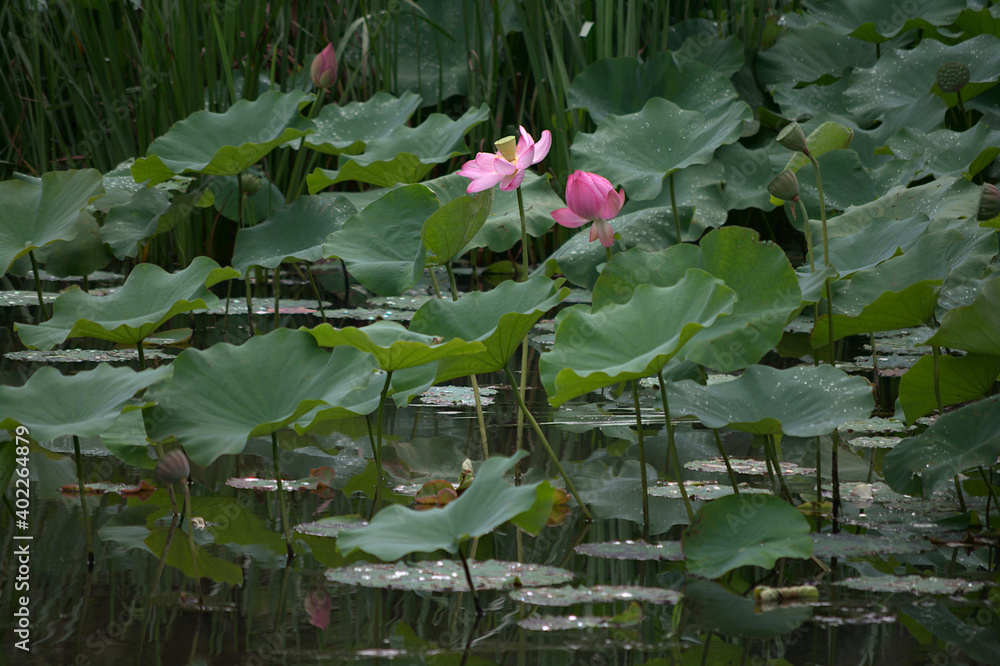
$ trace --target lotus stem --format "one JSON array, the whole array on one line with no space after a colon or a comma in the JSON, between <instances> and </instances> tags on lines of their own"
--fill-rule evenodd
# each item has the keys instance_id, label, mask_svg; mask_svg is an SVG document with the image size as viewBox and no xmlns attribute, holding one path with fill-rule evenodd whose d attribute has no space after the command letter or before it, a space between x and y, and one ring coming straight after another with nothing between
<instances>
[{"instance_id":1,"label":"lotus stem","mask_svg":"<svg viewBox=\"0 0 1000 666\"><path fill-rule=\"evenodd\" d=\"M681 473L681 469L678 456L676 450L676 445L672 420L670 414L668 400L666 393L666 384L662 375L662 371L657 371L657 377L659 382L662 407L663 407L668 438L668 452L667 469L672 465L675 471L676 481L679 487L682 499L684 503L687 515L690 523L694 523L694 513L689 500Z\"/></svg>"},{"instance_id":2,"label":"lotus stem","mask_svg":"<svg viewBox=\"0 0 1000 666\"><path fill-rule=\"evenodd\" d=\"M528 359L528 344L525 338L521 344L521 369L517 392L518 400L520 404L525 404L527 379ZM516 424L516 452L520 451L523 446L524 422L524 415L528 413L526 408L522 411L518 412ZM515 465L515 483L519 486L521 477L521 462L519 459ZM512 377L511 384L514 385Z\"/></svg>"},{"instance_id":3,"label":"lotus stem","mask_svg":"<svg viewBox=\"0 0 1000 666\"><path fill-rule=\"evenodd\" d=\"M829 267L828 233L827 228L827 218L823 188L820 168L817 161L810 152L805 152L810 161L815 171L821 219L822 229L824 257L824 265Z\"/></svg>"},{"instance_id":4,"label":"lotus stem","mask_svg":"<svg viewBox=\"0 0 1000 666\"><path fill-rule=\"evenodd\" d=\"M592 516L580 497L572 481L564 469L536 420L528 410L524 400L516 390L515 395L521 413L525 415L563 480L571 494L577 502L588 521L593 520ZM512 389L516 383L513 372L506 366L504 369Z\"/></svg>"},{"instance_id":5,"label":"lotus stem","mask_svg":"<svg viewBox=\"0 0 1000 666\"><path fill-rule=\"evenodd\" d=\"M606 252L606 257L608 262L610 263L610 260L611 262L613 256L611 247L607 247L605 248Z\"/></svg>"},{"instance_id":6,"label":"lotus stem","mask_svg":"<svg viewBox=\"0 0 1000 666\"><path fill-rule=\"evenodd\" d=\"M92 534L89 516L85 500L84 475L83 476L82 458L80 448L79 437L74 434L73 439L76 466L78 491L80 497L88 551L88 570L93 570L95 560Z\"/></svg>"},{"instance_id":7,"label":"lotus stem","mask_svg":"<svg viewBox=\"0 0 1000 666\"><path fill-rule=\"evenodd\" d=\"M181 480L185 496L185 514L188 527L188 538L189 550L192 566L192 571L194 579L200 607L204 609L204 597L197 565L197 554L194 539L191 503L190 498L190 493L187 481L187 477ZM279 483L279 493L280 491L280 481Z\"/></svg>"},{"instance_id":8,"label":"lotus stem","mask_svg":"<svg viewBox=\"0 0 1000 666\"><path fill-rule=\"evenodd\" d=\"M447 272L452 298L454 300L459 300L457 284L451 262L449 261L444 264Z\"/></svg>"},{"instance_id":9,"label":"lotus stem","mask_svg":"<svg viewBox=\"0 0 1000 666\"><path fill-rule=\"evenodd\" d=\"M309 263L307 261L306 264L307 274L315 296L317 300L319 312L323 320L326 320L326 317L320 292Z\"/></svg>"},{"instance_id":10,"label":"lotus stem","mask_svg":"<svg viewBox=\"0 0 1000 666\"><path fill-rule=\"evenodd\" d=\"M144 354L143 341L139 339L136 343L138 358L139 367L140 371L144 371L147 367Z\"/></svg>"},{"instance_id":11,"label":"lotus stem","mask_svg":"<svg viewBox=\"0 0 1000 666\"><path fill-rule=\"evenodd\" d=\"M227 282L227 289L226 302L223 323L223 340L228 342L228 320L232 287L233 282L230 278Z\"/></svg>"},{"instance_id":12,"label":"lotus stem","mask_svg":"<svg viewBox=\"0 0 1000 666\"><path fill-rule=\"evenodd\" d=\"M289 191L285 202L290 203L296 199L300 192L302 184L301 172L302 172L307 152L310 157L314 157L312 150L306 150L304 145L305 139L303 138L299 140L291 176L289 180ZM311 119L317 118L325 100L325 90L323 95L316 94L312 104L310 105L307 117Z\"/></svg>"},{"instance_id":13,"label":"lotus stem","mask_svg":"<svg viewBox=\"0 0 1000 666\"><path fill-rule=\"evenodd\" d=\"M969 117L964 106L964 105L960 90L956 90L957 101L957 105L963 125L963 130L970 129L971 125Z\"/></svg>"},{"instance_id":14,"label":"lotus stem","mask_svg":"<svg viewBox=\"0 0 1000 666\"><path fill-rule=\"evenodd\" d=\"M730 480L734 493L738 495L740 494L734 472L731 466L730 461L722 443L718 428L712 428L713 433L722 458L726 467L728 476Z\"/></svg>"},{"instance_id":15,"label":"lotus stem","mask_svg":"<svg viewBox=\"0 0 1000 666\"><path fill-rule=\"evenodd\" d=\"M832 522L832 531L835 535L840 532L839 519L841 507L841 498L839 478L839 453L838 449L839 441L838 431L835 429L832 434L831 471L832 480L831 478L833 499Z\"/></svg>"},{"instance_id":16,"label":"lotus stem","mask_svg":"<svg viewBox=\"0 0 1000 666\"><path fill-rule=\"evenodd\" d=\"M674 217L676 239L676 243L679 244L683 242L682 235L681 226L678 207L676 202L674 180L674 174L672 171L669 175L669 188L673 219Z\"/></svg>"},{"instance_id":17,"label":"lotus stem","mask_svg":"<svg viewBox=\"0 0 1000 666\"><path fill-rule=\"evenodd\" d=\"M791 501L791 494L784 480L780 465L780 461L773 435L769 434L765 436L765 448L769 449L779 488L782 495L786 500Z\"/></svg>"},{"instance_id":18,"label":"lotus stem","mask_svg":"<svg viewBox=\"0 0 1000 666\"><path fill-rule=\"evenodd\" d=\"M529 268L529 260L528 255L529 249L523 198L520 185L516 190L521 230L522 246L522 267L521 274L518 278L518 281L523 281L527 279Z\"/></svg>"},{"instance_id":19,"label":"lotus stem","mask_svg":"<svg viewBox=\"0 0 1000 666\"><path fill-rule=\"evenodd\" d=\"M287 548L287 554L289 559L294 558L294 552L291 541L289 523L283 485L280 474L279 463L279 451L276 431L271 433L272 445L273 468L277 486L282 525ZM187 487L185 483L185 492L187 492Z\"/></svg>"},{"instance_id":20,"label":"lotus stem","mask_svg":"<svg viewBox=\"0 0 1000 666\"><path fill-rule=\"evenodd\" d=\"M643 539L649 541L649 504L648 485L643 430L639 400L638 385L637 380L631 380L634 409L636 418L638 444L639 450L640 474L642 490L643 524Z\"/></svg>"},{"instance_id":21,"label":"lotus stem","mask_svg":"<svg viewBox=\"0 0 1000 666\"><path fill-rule=\"evenodd\" d=\"M458 545L458 554L462 563L466 578L474 603L478 617L484 616L484 612L479 602L478 598L469 566L461 545Z\"/></svg>"},{"instance_id":22,"label":"lotus stem","mask_svg":"<svg viewBox=\"0 0 1000 666\"><path fill-rule=\"evenodd\" d=\"M815 272L815 266L813 245L807 210L803 201L799 197L798 204L803 216L804 234L807 246L807 254L811 272Z\"/></svg>"},{"instance_id":23,"label":"lotus stem","mask_svg":"<svg viewBox=\"0 0 1000 666\"><path fill-rule=\"evenodd\" d=\"M375 445L373 448L373 456L375 460L377 473L376 486L376 500L372 508L372 515L380 508L382 500L381 493L383 482L383 471L381 459L381 452L383 437L383 415L384 407L391 382L393 371L387 371L386 378L380 396L376 419L377 421L377 437Z\"/></svg>"},{"instance_id":24,"label":"lotus stem","mask_svg":"<svg viewBox=\"0 0 1000 666\"><path fill-rule=\"evenodd\" d=\"M47 307L45 304L41 283L39 268L33 250L28 253L31 262L34 279L38 301L40 314L37 324L49 319L49 315Z\"/></svg>"},{"instance_id":25,"label":"lotus stem","mask_svg":"<svg viewBox=\"0 0 1000 666\"><path fill-rule=\"evenodd\" d=\"M344 304L345 308L350 308L350 297L349 274L346 266L346 262L342 259L340 259L344 284Z\"/></svg>"},{"instance_id":26,"label":"lotus stem","mask_svg":"<svg viewBox=\"0 0 1000 666\"><path fill-rule=\"evenodd\" d=\"M274 329L279 328L280 318L280 265L273 270L272 278L274 294Z\"/></svg>"},{"instance_id":27,"label":"lotus stem","mask_svg":"<svg viewBox=\"0 0 1000 666\"><path fill-rule=\"evenodd\" d=\"M989 513L989 506L991 502L995 504L999 515L1000 513L1000 500L999 502L995 493L994 493L992 484L989 477L986 474L981 465L978 468L979 473L988 490L987 511L987 527L990 528Z\"/></svg>"},{"instance_id":28,"label":"lotus stem","mask_svg":"<svg viewBox=\"0 0 1000 666\"><path fill-rule=\"evenodd\" d=\"M940 347L936 345L932 345L933 374L934 392L939 416L944 414L943 400L942 400L940 384L940 370L939 361L941 354Z\"/></svg>"}]
</instances>

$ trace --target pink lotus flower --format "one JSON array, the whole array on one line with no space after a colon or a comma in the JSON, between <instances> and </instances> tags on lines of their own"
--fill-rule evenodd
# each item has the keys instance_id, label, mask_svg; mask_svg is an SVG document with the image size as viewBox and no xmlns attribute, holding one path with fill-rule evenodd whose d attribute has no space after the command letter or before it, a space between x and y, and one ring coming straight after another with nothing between
<instances>
[{"instance_id":1,"label":"pink lotus flower","mask_svg":"<svg viewBox=\"0 0 1000 666\"><path fill-rule=\"evenodd\" d=\"M326 46L314 59L311 65L311 76L314 86L328 90L336 80L337 68L337 62L333 44L331 43Z\"/></svg>"},{"instance_id":2,"label":"pink lotus flower","mask_svg":"<svg viewBox=\"0 0 1000 666\"><path fill-rule=\"evenodd\" d=\"M501 191L509 191L517 189L523 180L525 169L541 161L548 153L551 146L551 133L547 130L543 131L537 144L522 125L520 131L520 138L515 147L513 135L495 142L498 152L494 153L480 152L475 159L465 163L457 173L472 180L467 189L467 193L474 193L486 190L499 183Z\"/></svg>"},{"instance_id":3,"label":"pink lotus flower","mask_svg":"<svg viewBox=\"0 0 1000 666\"><path fill-rule=\"evenodd\" d=\"M319 589L309 593L304 602L305 608L309 617L309 623L321 629L325 629L329 625L331 608L331 599L329 595L325 590Z\"/></svg>"},{"instance_id":4,"label":"pink lotus flower","mask_svg":"<svg viewBox=\"0 0 1000 666\"><path fill-rule=\"evenodd\" d=\"M614 242L614 232L608 221L617 215L624 203L624 192L622 187L616 192L608 180L595 174L578 170L569 176L566 188L566 199L568 206L551 212L552 216L558 224L571 228L577 228L589 222L592 223L589 241L599 240L604 247L611 247Z\"/></svg>"}]
</instances>

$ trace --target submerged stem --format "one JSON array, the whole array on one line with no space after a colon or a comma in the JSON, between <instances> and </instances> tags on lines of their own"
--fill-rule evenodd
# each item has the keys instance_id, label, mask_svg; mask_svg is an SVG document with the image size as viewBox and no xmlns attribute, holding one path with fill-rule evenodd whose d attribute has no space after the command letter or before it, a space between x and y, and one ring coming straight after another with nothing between
<instances>
[{"instance_id":1,"label":"submerged stem","mask_svg":"<svg viewBox=\"0 0 1000 666\"><path fill-rule=\"evenodd\" d=\"M528 410L524 401L520 394L516 390L514 393L517 400L520 411L525 415L559 473L571 494L577 502L585 516L587 520L592 520L592 516L580 497L572 481L564 469L540 427L537 421ZM505 367L504 369L512 389L516 383L513 373L509 368Z\"/></svg>"},{"instance_id":2,"label":"submerged stem","mask_svg":"<svg viewBox=\"0 0 1000 666\"><path fill-rule=\"evenodd\" d=\"M731 485L735 494L740 494L734 472L731 466L730 461L722 443L718 428L712 428L713 433L719 450L724 462Z\"/></svg>"},{"instance_id":3,"label":"submerged stem","mask_svg":"<svg viewBox=\"0 0 1000 666\"><path fill-rule=\"evenodd\" d=\"M194 541L192 513L189 488L186 477L180 480L184 489L185 501L185 513L188 529L188 541L192 567L192 571L194 579L200 607L204 608L204 599L200 576L198 570L196 552L196 546Z\"/></svg>"},{"instance_id":4,"label":"submerged stem","mask_svg":"<svg viewBox=\"0 0 1000 666\"><path fill-rule=\"evenodd\" d=\"M79 436L73 435L74 452L76 465L78 490L80 497L88 551L88 569L92 570L94 566L95 560L92 534L91 531L90 519L85 501L86 492L85 494L82 460L80 449Z\"/></svg>"},{"instance_id":5,"label":"submerged stem","mask_svg":"<svg viewBox=\"0 0 1000 666\"><path fill-rule=\"evenodd\" d=\"M637 427L637 435L639 451L640 473L642 492L643 522L643 539L649 541L649 506L648 483L646 465L646 459L640 406L639 402L638 383L635 379L631 381L632 387L633 401Z\"/></svg>"},{"instance_id":6,"label":"submerged stem","mask_svg":"<svg viewBox=\"0 0 1000 666\"><path fill-rule=\"evenodd\" d=\"M326 317L321 296L309 262L305 262L308 277L318 304L318 308L321 316L325 322Z\"/></svg>"},{"instance_id":7,"label":"submerged stem","mask_svg":"<svg viewBox=\"0 0 1000 666\"><path fill-rule=\"evenodd\" d=\"M40 323L48 319L49 315L47 307L45 303L41 284L39 268L33 250L28 253L31 262L39 307L40 317L36 323Z\"/></svg>"},{"instance_id":8,"label":"submerged stem","mask_svg":"<svg viewBox=\"0 0 1000 666\"><path fill-rule=\"evenodd\" d=\"M278 454L278 445L276 432L271 432L272 446L273 469L276 481L282 525L287 548L287 554L289 559L294 557L290 534L289 522L285 500L284 489L280 474ZM185 490L187 493L187 488L185 484Z\"/></svg>"}]
</instances>

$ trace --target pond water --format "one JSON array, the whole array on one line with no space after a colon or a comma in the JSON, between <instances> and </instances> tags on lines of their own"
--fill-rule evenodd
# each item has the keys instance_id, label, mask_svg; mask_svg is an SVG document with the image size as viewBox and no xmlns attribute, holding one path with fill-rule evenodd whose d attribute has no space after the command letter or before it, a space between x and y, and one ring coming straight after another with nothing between
<instances>
[{"instance_id":1,"label":"pond water","mask_svg":"<svg viewBox=\"0 0 1000 666\"><path fill-rule=\"evenodd\" d=\"M369 585L378 570L344 560L329 539L306 525L332 516L369 515L372 502L364 495L371 450L364 419L335 422L327 434L278 433L279 461L285 479L305 479L318 467L334 470L328 488L288 492L296 556L287 560L276 493L228 486L230 478L272 478L270 437L253 438L242 455L223 457L209 468L192 470L192 509L207 529L194 528L195 541L211 555L211 570L200 570L205 607L200 609L194 580L159 557L167 538L185 543L187 526L176 528L167 491L151 470L125 465L97 439L81 441L85 479L133 487L86 498L96 560L89 570L83 512L77 492L59 490L77 480L72 439L31 446L27 530L18 529L8 511L3 518L2 642L7 663L20 664L557 664L852 664L999 663L1000 592L990 582L996 559L995 539L972 540L965 531L969 519L949 492L924 501L895 494L877 479L882 450L860 436L889 438L879 427L844 429L838 457L844 504L843 534L833 536L829 521L822 520L812 560L783 560L773 572L746 565L712 582L686 574L679 542L687 519L682 501L667 486L655 489L650 499L650 547L643 548L642 506L631 394L593 393L553 411L532 374L527 400L597 519L591 523L574 507L563 524L543 528L538 537L520 533L509 523L473 543L469 560L529 563L561 568L583 595L559 607L537 602L560 594L530 589L532 575L509 576L502 590L480 590L481 618L469 593L383 589L330 581L330 568ZM483 460L475 412L457 388L388 411L384 463L401 493L434 479L457 480L466 459ZM677 423L679 457L693 497L711 497L729 484L724 468L693 464L719 456L714 433L687 419ZM516 405L503 375L479 377L491 402L484 408L491 454L511 455L515 446ZM785 437L780 444L787 482L798 502L815 499L816 440ZM668 478L666 433L654 385L641 388L647 464L653 479ZM224 336L235 343L248 337L245 315L207 315L177 318L167 328L194 327L193 344L206 347ZM749 592L754 586L816 585L820 597L767 610L755 605ZM389 580L405 578L403 564L428 567L425 578L450 581L461 573L433 573L458 563L441 552L407 557L390 568ZM724 429L720 438L730 458L763 461L761 442L745 433ZM557 477L542 448L526 430L525 482ZM20 384L39 366L29 357L13 357L0 366L4 384ZM766 473L748 463L736 472L743 491L770 489ZM19 649L17 613L28 608L30 652ZM315 325L315 317L294 309L282 315L281 326ZM16 339L9 322L25 320L6 306L3 346ZM966 508L988 517L985 497L967 496ZM820 440L824 474L830 469L831 439ZM18 554L29 550L27 579L20 577ZM94 366L93 362L60 363L63 373ZM535 362L546 332L543 325L532 353ZM629 586L626 590L602 590L595 586ZM257 324L272 327L270 314Z\"/></svg>"}]
</instances>

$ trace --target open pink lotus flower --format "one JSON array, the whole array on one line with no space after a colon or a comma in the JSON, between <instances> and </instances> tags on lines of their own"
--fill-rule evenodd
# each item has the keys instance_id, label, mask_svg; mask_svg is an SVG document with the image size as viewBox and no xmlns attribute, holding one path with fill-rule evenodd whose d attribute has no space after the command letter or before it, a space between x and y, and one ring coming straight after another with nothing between
<instances>
[{"instance_id":1,"label":"open pink lotus flower","mask_svg":"<svg viewBox=\"0 0 1000 666\"><path fill-rule=\"evenodd\" d=\"M497 153L479 152L475 159L465 163L457 173L472 180L467 189L467 193L474 193L486 190L499 183L501 190L508 191L517 189L523 180L525 169L541 161L548 153L551 146L551 133L547 130L543 131L537 144L524 128L520 126L520 139L514 147L514 137L510 136L496 142Z\"/></svg>"},{"instance_id":2,"label":"open pink lotus flower","mask_svg":"<svg viewBox=\"0 0 1000 666\"><path fill-rule=\"evenodd\" d=\"M599 240L604 247L611 247L614 242L614 232L608 220L613 219L619 212L625 200L623 187L616 191L608 180L596 174L577 170L569 176L566 188L566 199L568 207L552 211L552 216L558 224L574 229L588 223L592 223L589 241Z\"/></svg>"}]
</instances>

